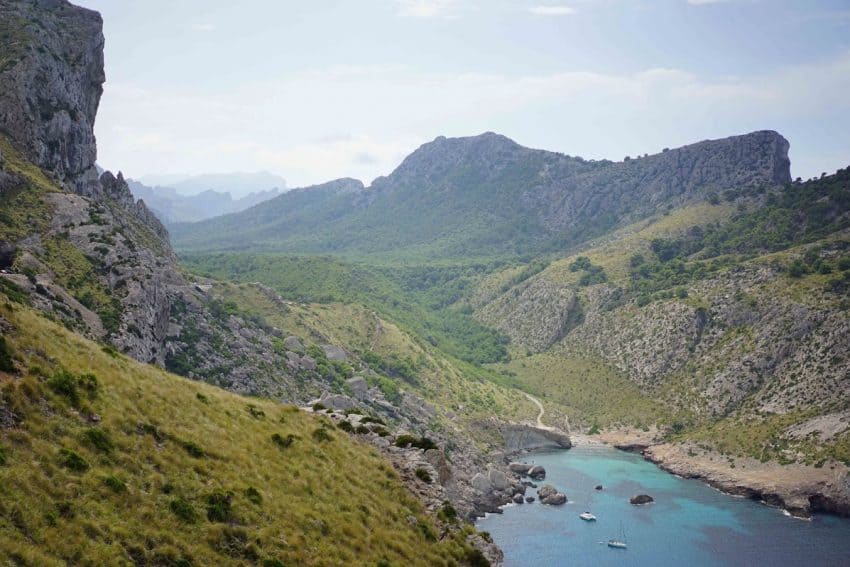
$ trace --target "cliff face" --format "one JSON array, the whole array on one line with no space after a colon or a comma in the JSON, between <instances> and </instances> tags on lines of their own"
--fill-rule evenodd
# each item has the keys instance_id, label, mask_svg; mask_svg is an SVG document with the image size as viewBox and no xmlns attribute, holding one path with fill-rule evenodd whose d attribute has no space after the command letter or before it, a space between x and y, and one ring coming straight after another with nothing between
<instances>
[{"instance_id":1,"label":"cliff face","mask_svg":"<svg viewBox=\"0 0 850 567\"><path fill-rule=\"evenodd\" d=\"M53 173L59 181L79 194L92 196L97 193L96 151L93 127L104 81L102 20L97 12L74 6L63 0L38 0L31 2L0 0L0 129L24 154L29 161Z\"/></svg>"}]
</instances>

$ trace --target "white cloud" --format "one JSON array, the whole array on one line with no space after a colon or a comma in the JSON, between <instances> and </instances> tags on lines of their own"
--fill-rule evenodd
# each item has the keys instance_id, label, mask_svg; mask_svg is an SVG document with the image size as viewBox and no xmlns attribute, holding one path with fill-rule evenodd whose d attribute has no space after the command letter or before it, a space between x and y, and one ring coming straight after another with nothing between
<instances>
[{"instance_id":1,"label":"white cloud","mask_svg":"<svg viewBox=\"0 0 850 567\"><path fill-rule=\"evenodd\" d=\"M850 52L834 60L759 76L703 77L678 68L651 68L635 73L607 73L580 71L529 75L424 73L402 66L329 67L250 84L241 83L215 92L193 89L145 89L107 82L97 122L99 157L103 165L124 170L127 174L269 170L282 174L296 187L350 175L367 181L390 172L408 152L438 135L473 135L490 129L516 138L522 144L580 154L589 158L619 158L705 139L765 128L785 130L787 125L824 123L825 117L850 112Z\"/></svg>"},{"instance_id":2,"label":"white cloud","mask_svg":"<svg viewBox=\"0 0 850 567\"><path fill-rule=\"evenodd\" d=\"M456 0L395 0L400 8L400 15L417 18L429 18L452 17L456 15L457 4Z\"/></svg>"},{"instance_id":3,"label":"white cloud","mask_svg":"<svg viewBox=\"0 0 850 567\"><path fill-rule=\"evenodd\" d=\"M194 23L190 26L192 30L200 32L212 32L216 30L217 26L212 23L207 22L205 23Z\"/></svg>"},{"instance_id":4,"label":"white cloud","mask_svg":"<svg viewBox=\"0 0 850 567\"><path fill-rule=\"evenodd\" d=\"M730 0L687 0L688 5L698 6L703 5L716 4L726 2Z\"/></svg>"},{"instance_id":5,"label":"white cloud","mask_svg":"<svg viewBox=\"0 0 850 567\"><path fill-rule=\"evenodd\" d=\"M572 7L564 5L537 5L528 9L532 14L540 16L563 16L575 14L576 10Z\"/></svg>"}]
</instances>

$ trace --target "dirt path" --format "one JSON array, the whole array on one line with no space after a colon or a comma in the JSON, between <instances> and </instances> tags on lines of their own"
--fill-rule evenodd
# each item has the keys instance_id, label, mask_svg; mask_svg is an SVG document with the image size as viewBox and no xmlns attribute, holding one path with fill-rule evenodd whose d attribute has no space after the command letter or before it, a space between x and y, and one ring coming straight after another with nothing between
<instances>
[{"instance_id":1,"label":"dirt path","mask_svg":"<svg viewBox=\"0 0 850 567\"><path fill-rule=\"evenodd\" d=\"M537 406L539 410L539 413L536 419L536 427L547 430L552 430L553 428L547 426L543 423L542 419L545 413L544 405L536 398L527 393L524 393L528 400Z\"/></svg>"}]
</instances>

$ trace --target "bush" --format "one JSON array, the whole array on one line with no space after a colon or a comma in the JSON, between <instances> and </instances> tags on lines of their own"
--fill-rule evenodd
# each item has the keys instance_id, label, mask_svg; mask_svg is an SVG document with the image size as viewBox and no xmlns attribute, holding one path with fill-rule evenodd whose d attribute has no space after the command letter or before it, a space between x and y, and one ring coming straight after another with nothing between
<instances>
[{"instance_id":1,"label":"bush","mask_svg":"<svg viewBox=\"0 0 850 567\"><path fill-rule=\"evenodd\" d=\"M247 404L246 409L250 414L253 418L261 419L265 417L265 413L254 405L252 404Z\"/></svg>"},{"instance_id":2,"label":"bush","mask_svg":"<svg viewBox=\"0 0 850 567\"><path fill-rule=\"evenodd\" d=\"M449 500L445 500L437 514L439 519L445 522L454 522L457 518L457 512Z\"/></svg>"},{"instance_id":3,"label":"bush","mask_svg":"<svg viewBox=\"0 0 850 567\"><path fill-rule=\"evenodd\" d=\"M231 506L233 494L229 491L215 491L206 496L206 501L207 517L210 522L225 522L229 520L231 513Z\"/></svg>"},{"instance_id":4,"label":"bush","mask_svg":"<svg viewBox=\"0 0 850 567\"><path fill-rule=\"evenodd\" d=\"M377 417L373 416L365 416L359 421L364 424L369 423L374 423L382 425L386 425L385 421Z\"/></svg>"},{"instance_id":5,"label":"bush","mask_svg":"<svg viewBox=\"0 0 850 567\"><path fill-rule=\"evenodd\" d=\"M1 444L0 447L0 466L4 466L8 463L8 459L5 447L4 448Z\"/></svg>"},{"instance_id":6,"label":"bush","mask_svg":"<svg viewBox=\"0 0 850 567\"><path fill-rule=\"evenodd\" d=\"M363 425L358 425L355 429L355 433L358 434L367 434L371 432L371 431L367 426Z\"/></svg>"},{"instance_id":7,"label":"bush","mask_svg":"<svg viewBox=\"0 0 850 567\"><path fill-rule=\"evenodd\" d=\"M203 394L199 392L197 393L196 394L196 398L201 402L205 404L209 404L209 401L207 397Z\"/></svg>"},{"instance_id":8,"label":"bush","mask_svg":"<svg viewBox=\"0 0 850 567\"><path fill-rule=\"evenodd\" d=\"M411 446L425 450L437 448L437 445L430 439L426 437L418 437L407 434L402 434L396 438L395 445L402 448Z\"/></svg>"},{"instance_id":9,"label":"bush","mask_svg":"<svg viewBox=\"0 0 850 567\"><path fill-rule=\"evenodd\" d=\"M15 373L16 371L12 354L3 336L0 336L0 371L10 373Z\"/></svg>"},{"instance_id":10,"label":"bush","mask_svg":"<svg viewBox=\"0 0 850 567\"><path fill-rule=\"evenodd\" d=\"M342 430L346 432L350 433L354 432L354 428L350 422L346 420L343 420L338 423L337 427Z\"/></svg>"},{"instance_id":11,"label":"bush","mask_svg":"<svg viewBox=\"0 0 850 567\"><path fill-rule=\"evenodd\" d=\"M90 467L84 458L74 451L70 449L64 448L60 450L60 464L72 471L77 472L85 472Z\"/></svg>"},{"instance_id":12,"label":"bush","mask_svg":"<svg viewBox=\"0 0 850 567\"><path fill-rule=\"evenodd\" d=\"M324 404L320 403L316 402L318 403L313 404L312 409L317 412L320 411L324 411L328 409Z\"/></svg>"},{"instance_id":13,"label":"bush","mask_svg":"<svg viewBox=\"0 0 850 567\"><path fill-rule=\"evenodd\" d=\"M111 475L103 478L103 483L115 493L119 493L126 492L127 488L123 480L115 476Z\"/></svg>"},{"instance_id":14,"label":"bush","mask_svg":"<svg viewBox=\"0 0 850 567\"><path fill-rule=\"evenodd\" d=\"M195 523L197 520L197 513L191 503L182 497L180 497L171 501L169 505L172 512L180 519L187 523Z\"/></svg>"},{"instance_id":15,"label":"bush","mask_svg":"<svg viewBox=\"0 0 850 567\"><path fill-rule=\"evenodd\" d=\"M248 487L245 491L246 498L254 504L259 505L262 503L262 496L256 488L252 487Z\"/></svg>"},{"instance_id":16,"label":"bush","mask_svg":"<svg viewBox=\"0 0 850 567\"><path fill-rule=\"evenodd\" d=\"M113 447L112 442L107 433L100 428L94 427L86 430L83 434L84 441L103 453L108 453L112 451Z\"/></svg>"},{"instance_id":17,"label":"bush","mask_svg":"<svg viewBox=\"0 0 850 567\"><path fill-rule=\"evenodd\" d=\"M64 397L75 407L79 406L81 399L80 391L85 392L90 399L96 398L98 391L98 383L97 379L93 374L87 373L77 376L63 369L58 372L51 378L47 382L48 387L58 394Z\"/></svg>"},{"instance_id":18,"label":"bush","mask_svg":"<svg viewBox=\"0 0 850 567\"><path fill-rule=\"evenodd\" d=\"M271 437L272 441L277 445L282 448L287 448L291 446L294 441L295 436L289 433L286 437L282 437L279 433L274 433Z\"/></svg>"},{"instance_id":19,"label":"bush","mask_svg":"<svg viewBox=\"0 0 850 567\"><path fill-rule=\"evenodd\" d=\"M332 437L324 427L321 427L316 429L312 432L312 436L316 441L321 442L331 441Z\"/></svg>"},{"instance_id":20,"label":"bush","mask_svg":"<svg viewBox=\"0 0 850 567\"><path fill-rule=\"evenodd\" d=\"M205 456L205 452L200 446L195 443L191 441L184 441L182 444L187 453L191 456L196 458L200 458Z\"/></svg>"},{"instance_id":21,"label":"bush","mask_svg":"<svg viewBox=\"0 0 850 567\"><path fill-rule=\"evenodd\" d=\"M423 481L423 482L430 483L433 481L429 473L423 468L416 468L415 473L416 477Z\"/></svg>"}]
</instances>

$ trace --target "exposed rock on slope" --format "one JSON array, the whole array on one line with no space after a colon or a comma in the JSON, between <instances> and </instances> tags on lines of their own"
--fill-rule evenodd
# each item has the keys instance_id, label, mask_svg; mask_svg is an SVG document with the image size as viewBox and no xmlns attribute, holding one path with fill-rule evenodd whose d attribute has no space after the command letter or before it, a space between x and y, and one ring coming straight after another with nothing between
<instances>
[{"instance_id":1,"label":"exposed rock on slope","mask_svg":"<svg viewBox=\"0 0 850 567\"><path fill-rule=\"evenodd\" d=\"M54 173L58 179L80 194L91 196L97 192L96 151L93 127L104 80L102 22L99 13L71 5L63 0L39 0L32 2L1 0L0 5L0 123L0 131L8 136L30 161Z\"/></svg>"}]
</instances>

